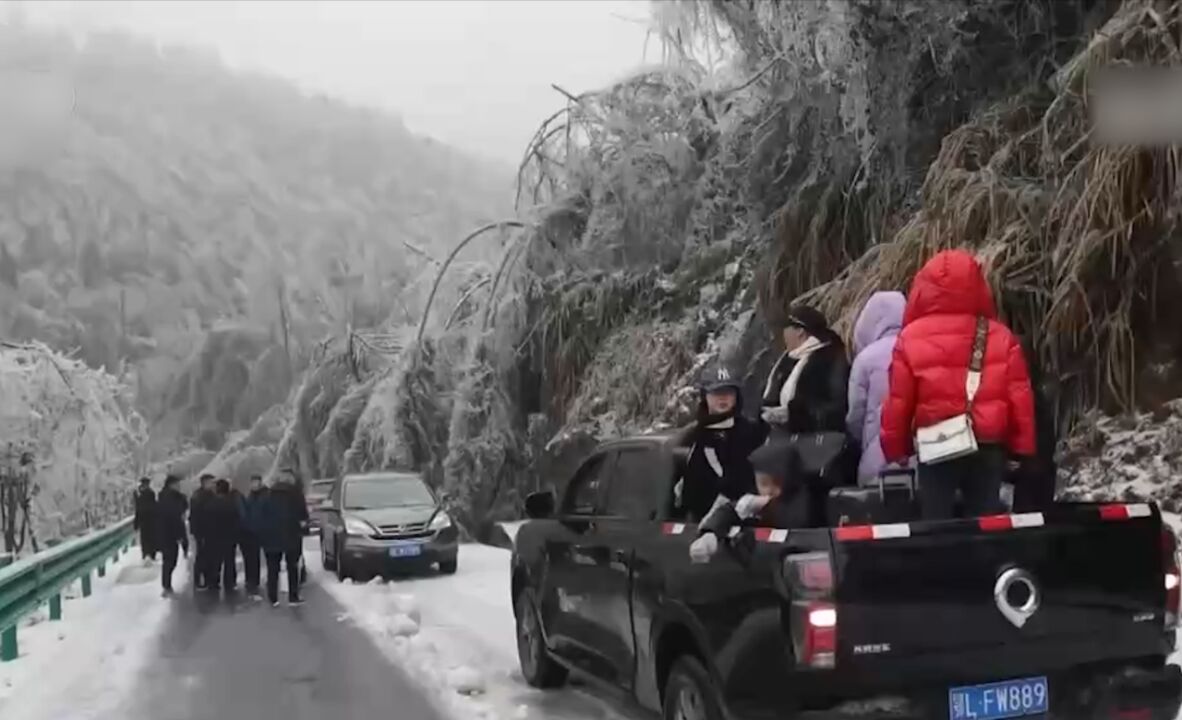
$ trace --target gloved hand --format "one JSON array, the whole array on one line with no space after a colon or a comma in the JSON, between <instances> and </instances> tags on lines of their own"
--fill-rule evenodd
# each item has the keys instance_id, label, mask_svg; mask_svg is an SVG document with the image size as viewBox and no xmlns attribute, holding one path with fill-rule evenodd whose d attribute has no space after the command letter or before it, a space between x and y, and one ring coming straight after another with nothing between
<instances>
[{"instance_id":1,"label":"gloved hand","mask_svg":"<svg viewBox=\"0 0 1182 720\"><path fill-rule=\"evenodd\" d=\"M691 561L695 563L706 563L711 559L718 549L718 537L713 533L706 533L701 536L692 543L689 549Z\"/></svg>"},{"instance_id":2,"label":"gloved hand","mask_svg":"<svg viewBox=\"0 0 1182 720\"><path fill-rule=\"evenodd\" d=\"M773 425L783 425L787 423L788 419L788 411L786 407L780 406L768 406L761 409L761 418L767 423Z\"/></svg>"},{"instance_id":3,"label":"gloved hand","mask_svg":"<svg viewBox=\"0 0 1182 720\"><path fill-rule=\"evenodd\" d=\"M769 500L769 497L753 494L746 494L739 499L735 505L736 512L740 518L745 520L756 516L765 508Z\"/></svg>"}]
</instances>

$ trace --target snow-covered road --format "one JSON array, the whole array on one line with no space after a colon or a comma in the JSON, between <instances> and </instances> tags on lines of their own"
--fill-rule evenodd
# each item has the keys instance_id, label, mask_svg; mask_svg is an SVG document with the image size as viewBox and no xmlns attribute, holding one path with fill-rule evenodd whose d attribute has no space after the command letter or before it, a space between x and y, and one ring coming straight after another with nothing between
<instances>
[{"instance_id":1,"label":"snow-covered road","mask_svg":"<svg viewBox=\"0 0 1182 720\"><path fill-rule=\"evenodd\" d=\"M155 642L171 608L160 596L159 564L144 566L137 547L110 566L104 578L94 578L92 597L82 598L77 581L64 593L63 620L50 623L44 607L25 621L19 633L21 655L16 661L0 664L0 716L6 720L105 720L125 717L117 709L132 691L144 667L154 661ZM183 562L173 577L177 587L183 587L189 577Z\"/></svg>"},{"instance_id":2,"label":"snow-covered road","mask_svg":"<svg viewBox=\"0 0 1182 720\"><path fill-rule=\"evenodd\" d=\"M541 692L526 685L519 672L509 586L509 551L481 545L464 545L461 549L457 576L432 575L384 582L379 579L367 584L340 583L335 576L320 570L318 554L311 551L308 564L320 584L347 610L343 621L355 623L371 634L384 652L427 688L454 717L517 720L552 718L562 720L615 719L627 712L603 699L574 687L558 691Z\"/></svg>"}]
</instances>

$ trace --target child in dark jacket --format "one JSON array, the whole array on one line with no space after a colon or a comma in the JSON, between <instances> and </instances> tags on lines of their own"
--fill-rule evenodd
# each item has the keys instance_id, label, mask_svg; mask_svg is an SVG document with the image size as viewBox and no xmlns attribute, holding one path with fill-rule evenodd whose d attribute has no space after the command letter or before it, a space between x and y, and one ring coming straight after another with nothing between
<instances>
[{"instance_id":1,"label":"child in dark jacket","mask_svg":"<svg viewBox=\"0 0 1182 720\"><path fill-rule=\"evenodd\" d=\"M732 526L749 525L782 529L792 529L808 527L810 510L809 489L799 479L803 473L793 471L793 466L799 462L791 445L783 441L773 440L751 453L750 459L755 475L757 495L745 495L732 503L721 497L699 525L700 537L690 545L690 557L695 562L707 562L716 553L720 538L726 538Z\"/></svg>"}]
</instances>

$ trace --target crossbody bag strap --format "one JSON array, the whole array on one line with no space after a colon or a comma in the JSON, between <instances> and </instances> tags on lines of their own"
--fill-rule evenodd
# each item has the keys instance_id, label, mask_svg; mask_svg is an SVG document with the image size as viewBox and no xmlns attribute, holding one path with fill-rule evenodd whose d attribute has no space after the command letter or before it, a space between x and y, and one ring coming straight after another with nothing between
<instances>
[{"instance_id":1,"label":"crossbody bag strap","mask_svg":"<svg viewBox=\"0 0 1182 720\"><path fill-rule=\"evenodd\" d=\"M977 316L976 328L965 385L966 389L967 407L970 417L975 396L980 386L984 355L986 347L988 328L988 320L983 316Z\"/></svg>"}]
</instances>

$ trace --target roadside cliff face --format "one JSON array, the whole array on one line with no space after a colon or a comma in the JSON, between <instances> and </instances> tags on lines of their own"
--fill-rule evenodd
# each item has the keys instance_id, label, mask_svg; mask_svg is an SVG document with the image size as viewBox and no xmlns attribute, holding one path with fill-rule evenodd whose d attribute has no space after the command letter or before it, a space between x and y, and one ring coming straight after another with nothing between
<instances>
[{"instance_id":1,"label":"roadside cliff face","mask_svg":"<svg viewBox=\"0 0 1182 720\"><path fill-rule=\"evenodd\" d=\"M777 352L764 318L801 298L822 307L843 333L874 289L906 289L915 270L939 248L964 245L983 257L1001 306L1043 368L1064 429L1090 407L1129 407L1140 401L1136 383L1153 354L1175 347L1176 336L1135 319L1172 295L1176 285L1170 238L1177 237L1176 149L1107 148L1088 141L1087 72L1114 61L1165 63L1179 22L1179 3L913 1L832 0L781 4L658 3L654 14L672 60L598 92L579 94L541 125L519 168L518 202L524 226L509 238L488 282L474 293L437 299L427 331L394 356L357 352L342 340L305 377L276 463L298 464L307 474L392 467L420 470L445 493L469 534L484 536L492 521L516 515L526 492L563 482L580 456L601 438L682 423L693 405L692 376L711 357L722 356L744 374L751 402ZM707 72L690 48L716 47L730 60L722 72Z\"/></svg>"}]
</instances>

